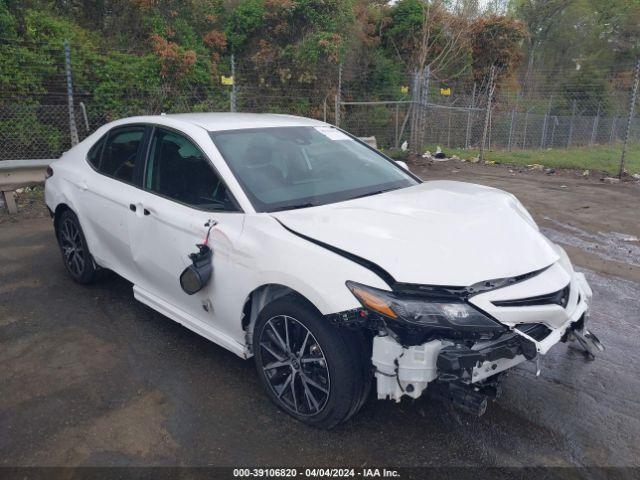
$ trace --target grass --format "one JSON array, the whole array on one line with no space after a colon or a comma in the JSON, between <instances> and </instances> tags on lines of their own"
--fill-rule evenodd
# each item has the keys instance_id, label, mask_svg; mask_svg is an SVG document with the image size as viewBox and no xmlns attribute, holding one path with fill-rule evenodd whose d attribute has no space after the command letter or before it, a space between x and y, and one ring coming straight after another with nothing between
<instances>
[{"instance_id":1,"label":"grass","mask_svg":"<svg viewBox=\"0 0 640 480\"><path fill-rule=\"evenodd\" d=\"M567 149L556 149L514 150L510 152L505 150L491 150L485 152L485 160L497 163L521 165L541 164L546 167L559 168L598 170L614 175L618 173L622 144L613 144L613 145L585 147L574 147ZM640 173L640 143L628 145L625 160L626 170L631 174ZM444 152L449 156L456 155L464 160L479 156L479 149L464 149L448 148L441 146ZM436 152L436 145L425 148L432 152Z\"/></svg>"}]
</instances>

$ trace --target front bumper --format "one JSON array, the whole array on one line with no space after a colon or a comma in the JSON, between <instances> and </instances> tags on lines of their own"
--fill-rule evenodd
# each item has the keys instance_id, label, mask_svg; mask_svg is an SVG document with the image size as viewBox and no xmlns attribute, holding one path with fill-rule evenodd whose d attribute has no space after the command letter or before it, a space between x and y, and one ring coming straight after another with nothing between
<instances>
[{"instance_id":1,"label":"front bumper","mask_svg":"<svg viewBox=\"0 0 640 480\"><path fill-rule=\"evenodd\" d=\"M573 330L582 330L588 318L588 303L592 295L591 289L582 273L574 273L572 281L572 304L565 311L566 319L563 323L551 325L537 324L516 324L506 333L496 340L477 342L472 345L445 340L434 340L415 346L403 346L390 336L374 336L372 360L377 381L378 398L399 401L402 396L419 397L431 382L455 384L478 390L497 375L525 361L539 359L539 355L544 355L557 343L565 340Z\"/></svg>"}]
</instances>

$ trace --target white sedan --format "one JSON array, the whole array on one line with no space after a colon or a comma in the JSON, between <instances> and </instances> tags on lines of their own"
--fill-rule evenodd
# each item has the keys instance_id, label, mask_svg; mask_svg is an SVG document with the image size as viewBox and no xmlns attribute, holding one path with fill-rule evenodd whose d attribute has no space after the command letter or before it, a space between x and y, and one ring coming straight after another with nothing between
<instances>
[{"instance_id":1,"label":"white sedan","mask_svg":"<svg viewBox=\"0 0 640 480\"><path fill-rule=\"evenodd\" d=\"M544 237L527 211L512 194L484 186L451 181L422 181L407 169L343 131L317 120L281 115L203 113L133 117L106 124L62 156L47 172L45 195L68 274L80 284L95 281L102 269L112 270L133 283L134 298L243 358L255 357L258 374L270 398L293 417L312 425L328 428L347 419L360 409L374 383L378 398L419 397L427 388L471 413L483 414L489 398L497 396L503 372L524 361L536 361L560 340L577 339L589 354L602 347L585 327L591 291L583 275L575 272L564 250Z\"/></svg>"}]
</instances>

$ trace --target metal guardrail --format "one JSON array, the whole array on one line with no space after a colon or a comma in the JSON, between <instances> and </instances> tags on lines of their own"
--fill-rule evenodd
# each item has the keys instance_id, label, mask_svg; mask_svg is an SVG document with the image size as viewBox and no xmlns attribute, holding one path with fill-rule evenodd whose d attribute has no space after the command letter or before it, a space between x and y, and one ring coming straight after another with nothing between
<instances>
[{"instance_id":1,"label":"metal guardrail","mask_svg":"<svg viewBox=\"0 0 640 480\"><path fill-rule=\"evenodd\" d=\"M56 159L39 159L37 160L10 160L0 161L0 189L6 208L10 214L17 213L17 206L15 200L15 190L23 187L40 184L44 182L46 168Z\"/></svg>"}]
</instances>

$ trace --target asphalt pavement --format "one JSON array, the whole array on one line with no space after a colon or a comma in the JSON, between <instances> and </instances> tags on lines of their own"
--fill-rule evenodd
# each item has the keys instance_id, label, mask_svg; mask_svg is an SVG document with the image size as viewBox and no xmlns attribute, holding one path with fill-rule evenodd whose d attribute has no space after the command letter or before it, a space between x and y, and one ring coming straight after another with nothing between
<instances>
[{"instance_id":1,"label":"asphalt pavement","mask_svg":"<svg viewBox=\"0 0 640 480\"><path fill-rule=\"evenodd\" d=\"M637 228L629 219L637 218L639 190L616 185L606 189L572 180L564 189L544 177L523 179L498 170L483 177L472 170L457 177L495 185L517 192L549 235L564 243L595 291L590 325L607 349L594 361L589 361L572 345L559 344L544 358L541 377L535 377L535 364L529 363L515 369L505 380L504 395L478 419L432 399L404 400L399 404L371 399L354 419L330 431L320 431L298 423L272 405L260 388L252 361L244 361L134 300L130 283L112 274L93 286L78 286L66 275L48 217L18 218L0 223L0 465L193 465L437 466L640 466L640 285L635 256L640 250ZM573 213L566 203L548 200L549 190L556 188L563 194L588 195L593 220ZM607 227L610 197L627 198L629 205L620 205L622 224ZM456 176L447 170L422 168L421 175L433 178Z\"/></svg>"}]
</instances>

